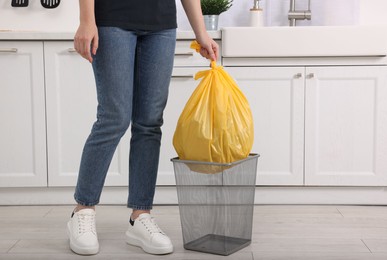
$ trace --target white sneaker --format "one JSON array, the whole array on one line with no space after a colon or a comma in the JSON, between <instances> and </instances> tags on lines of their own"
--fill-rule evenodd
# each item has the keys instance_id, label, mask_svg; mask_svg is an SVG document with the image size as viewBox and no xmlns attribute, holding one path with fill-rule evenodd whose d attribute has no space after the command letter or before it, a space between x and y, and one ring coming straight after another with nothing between
<instances>
[{"instance_id":1,"label":"white sneaker","mask_svg":"<svg viewBox=\"0 0 387 260\"><path fill-rule=\"evenodd\" d=\"M99 253L99 245L97 236L96 227L95 211L92 209L83 209L73 213L71 217L67 224L67 231L70 241L70 246L71 250L78 254L83 255L91 255Z\"/></svg>"},{"instance_id":2,"label":"white sneaker","mask_svg":"<svg viewBox=\"0 0 387 260\"><path fill-rule=\"evenodd\" d=\"M169 238L158 226L153 218L147 213L141 213L138 218L134 221L130 219L129 227L126 233L126 241L128 244L141 247L145 252L152 254L167 254L173 252L173 246Z\"/></svg>"}]
</instances>

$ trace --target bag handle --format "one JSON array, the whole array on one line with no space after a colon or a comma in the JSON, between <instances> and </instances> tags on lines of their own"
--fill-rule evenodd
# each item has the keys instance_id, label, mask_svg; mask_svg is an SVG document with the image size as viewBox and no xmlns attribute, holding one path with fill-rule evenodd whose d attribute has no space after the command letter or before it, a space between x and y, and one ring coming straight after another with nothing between
<instances>
[{"instance_id":1,"label":"bag handle","mask_svg":"<svg viewBox=\"0 0 387 260\"><path fill-rule=\"evenodd\" d=\"M195 51L199 53L201 49L201 45L195 40L191 42L190 48L195 50ZM217 67L217 64L215 60L211 60L211 64L210 65L212 69L213 67L213 69Z\"/></svg>"}]
</instances>

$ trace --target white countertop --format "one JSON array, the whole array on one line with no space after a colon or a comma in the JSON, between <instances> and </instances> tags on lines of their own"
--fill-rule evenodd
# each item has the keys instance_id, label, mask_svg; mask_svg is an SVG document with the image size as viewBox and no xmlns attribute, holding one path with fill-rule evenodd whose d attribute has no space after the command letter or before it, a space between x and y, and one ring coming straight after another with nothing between
<instances>
[{"instance_id":1,"label":"white countertop","mask_svg":"<svg viewBox=\"0 0 387 260\"><path fill-rule=\"evenodd\" d=\"M75 32L53 32L31 31L18 31L4 30L0 30L0 40L73 40ZM182 40L186 39L189 40L195 39L195 35L194 35L193 31L183 31L177 30L177 39ZM221 39L221 31L208 31L209 35L214 39Z\"/></svg>"}]
</instances>

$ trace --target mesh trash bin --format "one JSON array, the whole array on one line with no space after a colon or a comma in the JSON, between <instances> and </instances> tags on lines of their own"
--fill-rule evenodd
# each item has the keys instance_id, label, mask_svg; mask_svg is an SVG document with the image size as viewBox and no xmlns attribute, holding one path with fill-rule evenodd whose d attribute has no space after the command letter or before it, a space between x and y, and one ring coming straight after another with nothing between
<instances>
[{"instance_id":1,"label":"mesh trash bin","mask_svg":"<svg viewBox=\"0 0 387 260\"><path fill-rule=\"evenodd\" d=\"M255 188L257 163L259 155L255 154L250 154L248 158L242 160L227 164L180 160L176 158L171 159L174 165L180 215L183 237L184 249L191 250L221 255L229 255L247 246L251 243Z\"/></svg>"}]
</instances>

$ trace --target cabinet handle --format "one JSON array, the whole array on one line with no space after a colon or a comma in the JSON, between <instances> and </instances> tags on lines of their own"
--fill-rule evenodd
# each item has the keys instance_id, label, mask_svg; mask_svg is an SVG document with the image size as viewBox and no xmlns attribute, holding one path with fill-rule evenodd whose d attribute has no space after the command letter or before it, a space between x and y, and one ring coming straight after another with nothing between
<instances>
[{"instance_id":1,"label":"cabinet handle","mask_svg":"<svg viewBox=\"0 0 387 260\"><path fill-rule=\"evenodd\" d=\"M15 53L19 50L16 48L2 48L1 50L0 48L0 53Z\"/></svg>"},{"instance_id":2,"label":"cabinet handle","mask_svg":"<svg viewBox=\"0 0 387 260\"><path fill-rule=\"evenodd\" d=\"M195 54L192 52L189 52L185 53L175 53L175 56L192 56Z\"/></svg>"},{"instance_id":3,"label":"cabinet handle","mask_svg":"<svg viewBox=\"0 0 387 260\"><path fill-rule=\"evenodd\" d=\"M76 48L68 48L68 52L74 53L72 52L78 52L74 49Z\"/></svg>"},{"instance_id":4,"label":"cabinet handle","mask_svg":"<svg viewBox=\"0 0 387 260\"><path fill-rule=\"evenodd\" d=\"M302 73L298 73L293 77L296 78L302 78Z\"/></svg>"},{"instance_id":5,"label":"cabinet handle","mask_svg":"<svg viewBox=\"0 0 387 260\"><path fill-rule=\"evenodd\" d=\"M307 78L310 79L314 78L315 77L314 73L309 73L311 74L308 74Z\"/></svg>"},{"instance_id":6,"label":"cabinet handle","mask_svg":"<svg viewBox=\"0 0 387 260\"><path fill-rule=\"evenodd\" d=\"M192 79L193 77L193 75L173 75L170 77L175 78L188 78Z\"/></svg>"}]
</instances>

